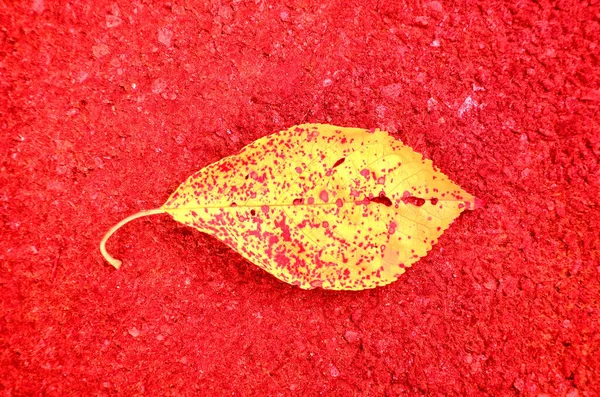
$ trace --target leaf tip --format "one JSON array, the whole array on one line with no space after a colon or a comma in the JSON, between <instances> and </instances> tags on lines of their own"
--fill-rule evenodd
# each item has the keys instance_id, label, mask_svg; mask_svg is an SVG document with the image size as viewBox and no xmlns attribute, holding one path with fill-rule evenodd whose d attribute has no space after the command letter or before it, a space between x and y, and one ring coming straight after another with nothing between
<instances>
[{"instance_id":1,"label":"leaf tip","mask_svg":"<svg viewBox=\"0 0 600 397\"><path fill-rule=\"evenodd\" d=\"M479 209L485 207L487 203L485 200L475 197L474 200L474 206L473 210Z\"/></svg>"}]
</instances>

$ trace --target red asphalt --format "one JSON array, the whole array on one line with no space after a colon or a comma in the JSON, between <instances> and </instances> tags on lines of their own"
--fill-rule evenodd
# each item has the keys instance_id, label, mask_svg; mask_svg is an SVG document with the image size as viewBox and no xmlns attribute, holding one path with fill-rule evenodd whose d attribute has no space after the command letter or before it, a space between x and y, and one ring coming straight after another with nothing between
<instances>
[{"instance_id":1,"label":"red asphalt","mask_svg":"<svg viewBox=\"0 0 600 397\"><path fill-rule=\"evenodd\" d=\"M599 252L600 132L600 4L595 0L585 2L417 1L301 1L165 2L61 1L35 0L0 4L0 396L130 395L275 396L594 396L600 394L600 256ZM137 220L120 229L108 243L109 252L125 262L118 272L104 261L97 247L103 235L113 224L137 211L159 207L190 174L265 135L306 121L386 130L428 158L462 188L485 201L485 207L462 214L427 255L390 286L357 292L307 291L280 282L213 238L159 215Z\"/></svg>"}]
</instances>

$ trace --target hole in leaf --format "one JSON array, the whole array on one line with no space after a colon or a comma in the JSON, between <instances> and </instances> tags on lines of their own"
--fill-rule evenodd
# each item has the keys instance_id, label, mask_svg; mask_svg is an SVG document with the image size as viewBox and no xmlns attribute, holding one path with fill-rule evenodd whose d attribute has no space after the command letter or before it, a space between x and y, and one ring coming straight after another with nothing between
<instances>
[{"instance_id":1,"label":"hole in leaf","mask_svg":"<svg viewBox=\"0 0 600 397\"><path fill-rule=\"evenodd\" d=\"M293 205L299 205L303 204L303 201L305 201L301 198L297 198L293 200Z\"/></svg>"},{"instance_id":2,"label":"hole in leaf","mask_svg":"<svg viewBox=\"0 0 600 397\"><path fill-rule=\"evenodd\" d=\"M230 207L235 207L238 205L234 202L233 201L230 205Z\"/></svg>"},{"instance_id":3,"label":"hole in leaf","mask_svg":"<svg viewBox=\"0 0 600 397\"><path fill-rule=\"evenodd\" d=\"M372 202L382 204L388 207L392 205L392 201L387 197L384 195L380 195L369 200Z\"/></svg>"},{"instance_id":4,"label":"hole in leaf","mask_svg":"<svg viewBox=\"0 0 600 397\"><path fill-rule=\"evenodd\" d=\"M251 215L254 216L256 215L256 212L253 208L250 212Z\"/></svg>"},{"instance_id":5,"label":"hole in leaf","mask_svg":"<svg viewBox=\"0 0 600 397\"><path fill-rule=\"evenodd\" d=\"M332 167L333 168L335 168L343 163L344 163L345 159L346 158L342 158L338 160L337 160Z\"/></svg>"}]
</instances>

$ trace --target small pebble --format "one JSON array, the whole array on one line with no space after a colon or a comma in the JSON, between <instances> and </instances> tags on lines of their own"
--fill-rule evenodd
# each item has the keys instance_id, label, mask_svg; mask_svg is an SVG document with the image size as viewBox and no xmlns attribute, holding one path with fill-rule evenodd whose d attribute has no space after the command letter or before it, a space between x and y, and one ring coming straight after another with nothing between
<instances>
[{"instance_id":1,"label":"small pebble","mask_svg":"<svg viewBox=\"0 0 600 397\"><path fill-rule=\"evenodd\" d=\"M158 30L158 40L159 42L167 47L170 47L173 34L171 30L167 27Z\"/></svg>"},{"instance_id":2,"label":"small pebble","mask_svg":"<svg viewBox=\"0 0 600 397\"><path fill-rule=\"evenodd\" d=\"M347 330L344 335L344 339L349 343L353 344L359 342L360 340L360 335L359 332Z\"/></svg>"},{"instance_id":3,"label":"small pebble","mask_svg":"<svg viewBox=\"0 0 600 397\"><path fill-rule=\"evenodd\" d=\"M332 365L331 365L330 369L330 373L332 377L337 377L341 374L340 373L336 366Z\"/></svg>"}]
</instances>

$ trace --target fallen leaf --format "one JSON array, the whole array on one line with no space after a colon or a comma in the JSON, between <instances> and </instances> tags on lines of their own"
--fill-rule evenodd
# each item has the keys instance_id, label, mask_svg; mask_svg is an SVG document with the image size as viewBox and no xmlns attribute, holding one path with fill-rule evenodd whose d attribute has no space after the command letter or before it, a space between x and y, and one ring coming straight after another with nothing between
<instances>
[{"instance_id":1,"label":"fallen leaf","mask_svg":"<svg viewBox=\"0 0 600 397\"><path fill-rule=\"evenodd\" d=\"M217 237L252 262L283 281L307 289L318 287L336 290L360 290L390 284L428 252L453 221L463 210L481 207L481 201L463 190L419 154L383 131L341 127L319 124L304 124L260 139L242 149L239 154L228 157L208 166L189 177L171 196L161 208L132 215L113 227L102 240L100 248L107 261L117 268L122 264L106 252L105 241L122 225L138 217L167 212L177 221Z\"/></svg>"}]
</instances>

